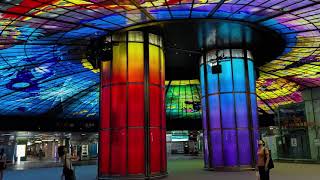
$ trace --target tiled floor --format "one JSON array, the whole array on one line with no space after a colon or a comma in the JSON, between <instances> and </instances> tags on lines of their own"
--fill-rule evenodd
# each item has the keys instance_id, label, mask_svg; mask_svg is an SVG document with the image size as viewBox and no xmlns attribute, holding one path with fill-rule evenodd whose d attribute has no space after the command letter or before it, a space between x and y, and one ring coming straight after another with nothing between
<instances>
[{"instance_id":1,"label":"tiled floor","mask_svg":"<svg viewBox=\"0 0 320 180\"><path fill-rule=\"evenodd\" d=\"M172 160L168 162L168 169L169 175L167 180L215 180L256 180L255 172L252 171L248 172L216 172L206 171L202 169L203 165L201 160ZM276 168L272 170L271 175L271 180L320 180L320 165L304 164L298 164L276 163ZM5 180L59 180L60 178L62 168L58 167L54 167L52 168L42 168L23 170L9 170L5 172ZM77 180L92 180L96 179L97 169L96 165L91 165L87 166L77 166L76 169Z\"/></svg>"}]
</instances>

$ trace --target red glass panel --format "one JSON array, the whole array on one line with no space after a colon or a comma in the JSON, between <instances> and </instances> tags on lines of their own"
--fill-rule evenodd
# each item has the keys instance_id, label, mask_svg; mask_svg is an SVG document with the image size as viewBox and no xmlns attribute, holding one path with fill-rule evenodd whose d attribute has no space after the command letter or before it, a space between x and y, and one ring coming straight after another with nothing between
<instances>
[{"instance_id":1,"label":"red glass panel","mask_svg":"<svg viewBox=\"0 0 320 180\"><path fill-rule=\"evenodd\" d=\"M129 128L128 131L128 173L131 174L143 174L145 170L145 162L144 139L144 128Z\"/></svg>"},{"instance_id":2,"label":"red glass panel","mask_svg":"<svg viewBox=\"0 0 320 180\"><path fill-rule=\"evenodd\" d=\"M129 85L128 88L128 126L144 126L144 86L142 85Z\"/></svg>"},{"instance_id":3,"label":"red glass panel","mask_svg":"<svg viewBox=\"0 0 320 180\"><path fill-rule=\"evenodd\" d=\"M102 61L101 64L102 62L101 73L101 82L102 86L109 84L110 84L111 76L111 68L110 70L111 61Z\"/></svg>"},{"instance_id":4,"label":"red glass panel","mask_svg":"<svg viewBox=\"0 0 320 180\"><path fill-rule=\"evenodd\" d=\"M126 127L126 120L127 122L126 115L127 106L126 97L126 85L114 85L112 86L111 87L111 100L112 98L111 105L112 103L111 110L111 120L112 118L111 124L111 128L121 128Z\"/></svg>"},{"instance_id":5,"label":"red glass panel","mask_svg":"<svg viewBox=\"0 0 320 180\"><path fill-rule=\"evenodd\" d=\"M161 151L160 142L160 129L158 128L151 128L150 131L150 167L151 173L156 173L160 172L160 149Z\"/></svg>"},{"instance_id":6,"label":"red glass panel","mask_svg":"<svg viewBox=\"0 0 320 180\"><path fill-rule=\"evenodd\" d=\"M161 130L161 172L166 172L167 170L167 159L166 154L167 156L166 151L166 130Z\"/></svg>"},{"instance_id":7,"label":"red glass panel","mask_svg":"<svg viewBox=\"0 0 320 180\"><path fill-rule=\"evenodd\" d=\"M114 175L118 174L122 175L126 175L127 165L127 156L126 158L127 152L127 144L126 142L127 138L126 129L121 129L123 130L115 130L111 131L111 173Z\"/></svg>"},{"instance_id":8,"label":"red glass panel","mask_svg":"<svg viewBox=\"0 0 320 180\"><path fill-rule=\"evenodd\" d=\"M99 152L99 174L101 175L105 175L109 174L110 164L110 131L106 130L107 131L100 131L100 135Z\"/></svg>"},{"instance_id":9,"label":"red glass panel","mask_svg":"<svg viewBox=\"0 0 320 180\"><path fill-rule=\"evenodd\" d=\"M166 111L165 107L166 109L165 96L165 89L163 88L161 88L161 102L160 100L161 108L161 112L160 110L161 116L161 126L162 128L166 128Z\"/></svg>"},{"instance_id":10,"label":"red glass panel","mask_svg":"<svg viewBox=\"0 0 320 180\"><path fill-rule=\"evenodd\" d=\"M150 125L151 127L160 126L160 118L161 120L160 112L161 108L160 101L161 96L160 92L160 88L156 86L150 86L149 89L150 89L149 94L150 92Z\"/></svg>"},{"instance_id":11,"label":"red glass panel","mask_svg":"<svg viewBox=\"0 0 320 180\"><path fill-rule=\"evenodd\" d=\"M112 83L120 83L127 82L127 55L126 50L127 52L126 43L122 42L120 42L119 45L115 46L113 46L113 51L112 70Z\"/></svg>"},{"instance_id":12,"label":"red glass panel","mask_svg":"<svg viewBox=\"0 0 320 180\"><path fill-rule=\"evenodd\" d=\"M101 128L109 128L110 126L110 94L110 87L104 87L106 88L102 88L101 95L100 103L101 109L101 119L100 117L101 124Z\"/></svg>"}]
</instances>

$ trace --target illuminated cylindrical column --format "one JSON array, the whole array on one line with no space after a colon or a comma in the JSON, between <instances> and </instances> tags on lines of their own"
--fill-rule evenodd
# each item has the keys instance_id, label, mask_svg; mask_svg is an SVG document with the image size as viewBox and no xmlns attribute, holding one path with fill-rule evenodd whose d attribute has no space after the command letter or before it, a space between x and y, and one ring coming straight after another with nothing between
<instances>
[{"instance_id":1,"label":"illuminated cylindrical column","mask_svg":"<svg viewBox=\"0 0 320 180\"><path fill-rule=\"evenodd\" d=\"M214 170L237 170L254 167L256 158L255 154L257 145L258 134L257 109L255 86L255 78L254 63L250 52L240 49L227 49L223 50L215 50L205 53L202 58L200 68L201 75L203 118L205 159L205 167Z\"/></svg>"},{"instance_id":2,"label":"illuminated cylindrical column","mask_svg":"<svg viewBox=\"0 0 320 180\"><path fill-rule=\"evenodd\" d=\"M145 32L135 31L122 32L112 36L113 59L109 61L103 61L101 69L101 110L100 119L101 123L100 128L99 165L99 179L109 179L115 177L122 177L126 179L135 178L149 178L163 176L167 175L166 158L165 99L164 100L165 88L165 83L164 70L165 66L162 45L162 40L160 36Z\"/></svg>"}]
</instances>

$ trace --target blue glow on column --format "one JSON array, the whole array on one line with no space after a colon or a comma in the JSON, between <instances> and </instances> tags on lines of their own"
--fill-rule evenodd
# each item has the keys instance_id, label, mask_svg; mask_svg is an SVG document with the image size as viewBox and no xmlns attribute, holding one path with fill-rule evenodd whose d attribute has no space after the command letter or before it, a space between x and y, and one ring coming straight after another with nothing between
<instances>
[{"instance_id":1,"label":"blue glow on column","mask_svg":"<svg viewBox=\"0 0 320 180\"><path fill-rule=\"evenodd\" d=\"M250 52L244 53L243 50L234 49L232 50L224 50L210 51L206 56L211 56L207 60L206 65L203 61L200 66L200 78L202 90L202 98L203 112L208 114L203 116L203 124L205 132L205 142L208 143L205 148L205 163L207 168L214 168L212 169L231 167L252 167L255 158L254 153L256 148L257 132L258 127L257 118L257 107L255 89L255 77L254 64ZM212 66L218 66L221 65L221 73L218 72L212 73ZM222 58L214 58L219 55L223 54ZM208 101L208 107L206 108L205 100ZM205 82L207 79L207 89L205 89ZM244 58L244 54L247 54L247 58ZM204 69L205 65L206 66L206 75Z\"/></svg>"}]
</instances>

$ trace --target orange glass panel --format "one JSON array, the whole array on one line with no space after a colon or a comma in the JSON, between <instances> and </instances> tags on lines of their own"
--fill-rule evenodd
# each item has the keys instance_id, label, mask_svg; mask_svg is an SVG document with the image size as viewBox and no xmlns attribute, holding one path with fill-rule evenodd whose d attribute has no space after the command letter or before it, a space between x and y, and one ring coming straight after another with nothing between
<instances>
[{"instance_id":1,"label":"orange glass panel","mask_svg":"<svg viewBox=\"0 0 320 180\"><path fill-rule=\"evenodd\" d=\"M127 55L126 51L127 51L126 43L125 42L121 42L117 45L114 45L113 47L113 51L112 70L112 83L125 83L127 80Z\"/></svg>"},{"instance_id":2,"label":"orange glass panel","mask_svg":"<svg viewBox=\"0 0 320 180\"><path fill-rule=\"evenodd\" d=\"M110 84L111 78L111 61L102 61L101 64L102 62L101 66L102 64L101 71L101 82L102 84L100 85L104 86L108 84Z\"/></svg>"},{"instance_id":3,"label":"orange glass panel","mask_svg":"<svg viewBox=\"0 0 320 180\"><path fill-rule=\"evenodd\" d=\"M152 84L156 84L160 85L160 48L156 46L152 45L149 45L149 79L150 80L149 83Z\"/></svg>"}]
</instances>

